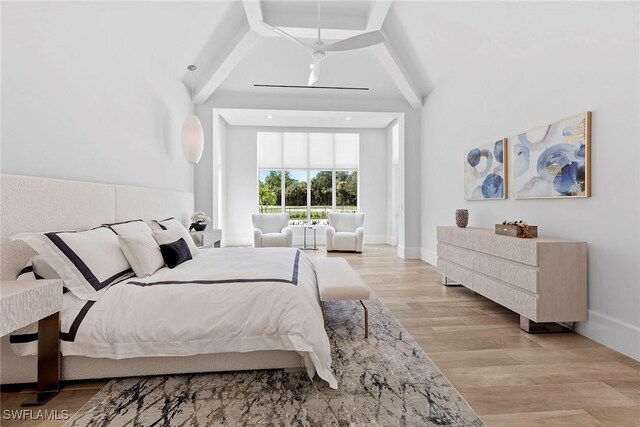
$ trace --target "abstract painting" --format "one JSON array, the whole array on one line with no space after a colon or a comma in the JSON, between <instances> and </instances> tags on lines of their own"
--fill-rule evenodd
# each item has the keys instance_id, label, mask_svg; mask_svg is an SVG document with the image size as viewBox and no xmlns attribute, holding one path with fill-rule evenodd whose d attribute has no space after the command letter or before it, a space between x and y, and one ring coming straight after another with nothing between
<instances>
[{"instance_id":1,"label":"abstract painting","mask_svg":"<svg viewBox=\"0 0 640 427\"><path fill-rule=\"evenodd\" d=\"M515 136L511 142L513 153L513 191L514 197L519 199L530 198L577 198L590 196L590 130L591 112L586 112L548 125L533 129Z\"/></svg>"},{"instance_id":2,"label":"abstract painting","mask_svg":"<svg viewBox=\"0 0 640 427\"><path fill-rule=\"evenodd\" d=\"M506 139L502 139L493 143L472 149L466 153L464 162L465 184L465 200L479 200L502 199L506 198L506 175L507 158Z\"/></svg>"}]
</instances>

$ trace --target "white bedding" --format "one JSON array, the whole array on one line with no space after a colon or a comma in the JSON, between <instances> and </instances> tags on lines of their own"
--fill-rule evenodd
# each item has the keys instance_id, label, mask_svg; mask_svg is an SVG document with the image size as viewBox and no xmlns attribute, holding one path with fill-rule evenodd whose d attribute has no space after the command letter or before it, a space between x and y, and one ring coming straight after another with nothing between
<instances>
[{"instance_id":1,"label":"white bedding","mask_svg":"<svg viewBox=\"0 0 640 427\"><path fill-rule=\"evenodd\" d=\"M296 248L231 248L202 250L199 255L173 269L162 268L150 277L130 279L112 286L96 302L79 300L70 293L64 295L65 306L61 316L62 354L119 359L149 356L172 356L265 350L289 350L298 352L303 356L310 378L315 372L333 388L337 388L337 382L331 371L330 343L325 330L318 295L317 284L312 262ZM21 355L36 353L35 342L24 335L36 331L32 327L13 334L14 350Z\"/></svg>"}]
</instances>

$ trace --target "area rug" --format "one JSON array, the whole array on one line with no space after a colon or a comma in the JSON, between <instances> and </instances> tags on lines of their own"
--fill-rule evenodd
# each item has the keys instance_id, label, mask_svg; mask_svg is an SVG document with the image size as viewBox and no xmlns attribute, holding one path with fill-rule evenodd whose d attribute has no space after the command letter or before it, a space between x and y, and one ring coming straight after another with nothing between
<instances>
[{"instance_id":1,"label":"area rug","mask_svg":"<svg viewBox=\"0 0 640 427\"><path fill-rule=\"evenodd\" d=\"M360 303L344 302L329 303L326 307L327 328L333 351L333 369L339 385L338 391L330 389L326 383L316 378L311 382L305 372L287 372L274 370L147 377L112 380L64 426L211 426L226 425L323 426L327 425L442 426L483 426L479 418L386 307L373 295L368 303L370 326L369 339L364 339L363 312Z\"/></svg>"}]
</instances>

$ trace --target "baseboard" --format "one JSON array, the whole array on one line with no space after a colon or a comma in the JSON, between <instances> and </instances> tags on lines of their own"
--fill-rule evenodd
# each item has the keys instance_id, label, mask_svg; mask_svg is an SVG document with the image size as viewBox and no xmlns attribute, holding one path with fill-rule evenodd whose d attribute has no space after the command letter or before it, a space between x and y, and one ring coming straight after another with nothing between
<instances>
[{"instance_id":1,"label":"baseboard","mask_svg":"<svg viewBox=\"0 0 640 427\"><path fill-rule=\"evenodd\" d=\"M364 244L378 245L382 245L387 244L388 238L388 236L384 235L367 235L365 232L364 240Z\"/></svg>"},{"instance_id":2,"label":"baseboard","mask_svg":"<svg viewBox=\"0 0 640 427\"><path fill-rule=\"evenodd\" d=\"M424 248L421 248L420 255L420 259L421 259L429 264L433 266L437 266L437 253L428 249Z\"/></svg>"},{"instance_id":3,"label":"baseboard","mask_svg":"<svg viewBox=\"0 0 640 427\"><path fill-rule=\"evenodd\" d=\"M410 247L398 246L397 249L397 255L402 258L405 259L420 259L420 248L418 247Z\"/></svg>"},{"instance_id":4,"label":"baseboard","mask_svg":"<svg viewBox=\"0 0 640 427\"><path fill-rule=\"evenodd\" d=\"M223 239L222 246L252 246L254 241L239 237L233 238L234 237ZM388 236L384 235L365 235L364 240L364 245L382 245L387 244ZM303 236L294 235L293 238L292 243L294 247L302 246L304 241ZM325 237L318 234L316 240L316 246L325 246ZM307 236L307 246L313 246L313 235L311 231Z\"/></svg>"},{"instance_id":5,"label":"baseboard","mask_svg":"<svg viewBox=\"0 0 640 427\"><path fill-rule=\"evenodd\" d=\"M365 232L364 241L364 245L382 245L387 244L388 236L384 235L367 235ZM293 235L293 246L302 246L304 241L303 236L301 235ZM324 234L317 234L316 246L325 246L326 243ZM307 237L307 246L313 246L313 236L312 232L308 232Z\"/></svg>"},{"instance_id":6,"label":"baseboard","mask_svg":"<svg viewBox=\"0 0 640 427\"><path fill-rule=\"evenodd\" d=\"M387 245L392 246L398 246L398 238L393 236L387 236L386 243Z\"/></svg>"},{"instance_id":7,"label":"baseboard","mask_svg":"<svg viewBox=\"0 0 640 427\"><path fill-rule=\"evenodd\" d=\"M640 327L635 326L595 311L589 309L588 314L588 321L576 323L576 332L599 343L636 360L640 361Z\"/></svg>"},{"instance_id":8,"label":"baseboard","mask_svg":"<svg viewBox=\"0 0 640 427\"><path fill-rule=\"evenodd\" d=\"M221 241L221 246L225 247L230 246L253 246L253 240L248 239L244 238L235 238L231 237L233 238L223 238L222 243Z\"/></svg>"}]
</instances>

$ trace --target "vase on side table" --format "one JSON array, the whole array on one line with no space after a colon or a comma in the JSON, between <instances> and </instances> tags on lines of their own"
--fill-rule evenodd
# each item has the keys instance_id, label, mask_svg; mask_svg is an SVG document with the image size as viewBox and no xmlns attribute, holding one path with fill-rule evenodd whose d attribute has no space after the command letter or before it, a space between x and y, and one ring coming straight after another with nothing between
<instances>
[{"instance_id":1,"label":"vase on side table","mask_svg":"<svg viewBox=\"0 0 640 427\"><path fill-rule=\"evenodd\" d=\"M207 225L207 223L203 223L199 222L200 223L192 223L190 227L190 230L200 231L204 231L206 229Z\"/></svg>"}]
</instances>

